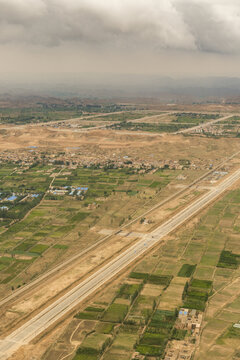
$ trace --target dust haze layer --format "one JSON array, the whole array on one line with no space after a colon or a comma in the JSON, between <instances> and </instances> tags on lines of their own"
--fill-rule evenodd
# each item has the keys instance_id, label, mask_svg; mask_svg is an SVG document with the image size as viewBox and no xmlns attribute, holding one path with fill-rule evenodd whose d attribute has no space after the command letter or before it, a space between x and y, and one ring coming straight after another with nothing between
<instances>
[{"instance_id":1,"label":"dust haze layer","mask_svg":"<svg viewBox=\"0 0 240 360\"><path fill-rule=\"evenodd\" d=\"M57 73L55 74L34 74L30 79L26 73L12 78L10 73L0 77L0 99L18 96L51 96L63 98L80 97L89 99L94 102L95 98L104 99L112 99L112 101L117 101L121 98L123 102L128 98L151 98L161 102L178 103L186 103L206 101L221 102L226 100L237 99L240 95L240 78L226 77L204 77L200 78L194 77L182 78L164 77L157 75L121 74L109 74L105 73L101 74L91 73L80 74L72 73L61 74Z\"/></svg>"}]
</instances>

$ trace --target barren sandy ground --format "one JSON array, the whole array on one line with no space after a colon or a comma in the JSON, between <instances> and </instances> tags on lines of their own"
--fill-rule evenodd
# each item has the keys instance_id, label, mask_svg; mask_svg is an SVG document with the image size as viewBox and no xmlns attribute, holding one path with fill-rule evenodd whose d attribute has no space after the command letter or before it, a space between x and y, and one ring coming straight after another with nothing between
<instances>
[{"instance_id":1,"label":"barren sandy ground","mask_svg":"<svg viewBox=\"0 0 240 360\"><path fill-rule=\"evenodd\" d=\"M153 142L158 142L158 135L154 136L155 139L142 138L142 136L133 135L135 136L128 135L128 136L115 133L113 131L101 130L92 131L88 133L86 132L80 132L72 130L62 130L39 127L32 127L19 128L12 128L1 130L0 126L0 150L26 148L30 146L61 148L78 146L84 144L97 144L100 146L120 147L125 146L134 146L141 147Z\"/></svg>"},{"instance_id":2,"label":"barren sandy ground","mask_svg":"<svg viewBox=\"0 0 240 360\"><path fill-rule=\"evenodd\" d=\"M36 146L42 150L49 149L61 150L70 147L78 147L95 151L101 150L107 153L107 151L125 152L129 155L141 156L143 158L154 156L158 159L193 159L201 159L210 163L212 159L217 160L224 158L240 149L239 139L211 139L192 137L185 137L181 135L170 135L154 134L148 135L107 130L99 130L88 132L82 132L70 130L57 129L38 126L26 126L22 127L0 126L0 151L9 150L27 149L30 146ZM60 282L51 282L51 287L48 283L37 291L33 291L26 299L11 306L5 314L2 314L0 327L3 331L5 326L11 322L15 323L28 313L36 310L45 304L49 301L67 286L77 280L112 254L112 247L109 243L108 249L104 246L100 249L98 249L98 253L88 257L77 267L70 271L62 275ZM28 345L25 350L21 349L17 354L12 357L15 359L37 359L41 358L37 354L35 345ZM163 209L159 209L152 214L153 220L156 221L169 215L169 208L177 206L177 202L172 203ZM38 343L39 351L43 351L47 346L58 334L51 333ZM130 239L121 237L113 240L115 251L128 244ZM193 222L188 222L187 227L192 226ZM34 348L35 355L31 354ZM57 327L57 333L59 334L59 327ZM147 227L141 231L146 231Z\"/></svg>"},{"instance_id":3,"label":"barren sandy ground","mask_svg":"<svg viewBox=\"0 0 240 360\"><path fill-rule=\"evenodd\" d=\"M240 148L240 144L239 139L228 139L224 138L220 139L210 139L198 137L185 137L181 135L155 134L150 134L151 136L125 132L108 130L96 130L89 132L82 132L65 129L50 129L45 127L28 125L23 127L0 127L0 151L9 150L28 150L28 146L35 146L42 150L61 150L70 148L79 147L83 152L83 157L88 149L92 154L96 154L100 151L107 155L109 151L112 153L113 149L117 154L126 154L140 158L151 159L185 159L183 158L207 160L219 159L235 152Z\"/></svg>"}]
</instances>

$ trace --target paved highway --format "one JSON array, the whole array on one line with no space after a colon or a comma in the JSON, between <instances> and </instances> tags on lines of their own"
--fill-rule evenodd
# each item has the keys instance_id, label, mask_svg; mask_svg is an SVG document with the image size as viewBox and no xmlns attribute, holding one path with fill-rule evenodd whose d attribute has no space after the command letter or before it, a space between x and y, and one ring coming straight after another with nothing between
<instances>
[{"instance_id":1,"label":"paved highway","mask_svg":"<svg viewBox=\"0 0 240 360\"><path fill-rule=\"evenodd\" d=\"M61 318L105 283L111 279L128 265L155 245L161 242L163 238L192 217L221 194L238 180L240 179L240 169L225 180L184 209L160 226L150 234L148 234L134 245L101 268L66 294L42 311L37 315L13 332L4 339L0 341L0 359L5 360L21 346L28 343L54 323Z\"/></svg>"},{"instance_id":2,"label":"paved highway","mask_svg":"<svg viewBox=\"0 0 240 360\"><path fill-rule=\"evenodd\" d=\"M6 297L0 300L0 306L2 306L10 301L14 299L28 290L36 286L39 286L42 281L44 281L51 276L55 275L61 271L61 270L65 271L69 266L73 267L76 261L82 258L82 256L94 249L98 246L103 243L112 236L117 234L137 221L141 218L146 216L153 211L162 206L181 195L186 191L214 172L216 171L235 157L240 153L240 150L226 159L215 167L208 171L188 185L184 188L173 194L167 198L160 202L155 205L140 215L132 220L121 226L112 234L106 236L81 252L78 253L55 267L42 275L41 275L34 280L23 286L17 289L12 293Z\"/></svg>"}]
</instances>

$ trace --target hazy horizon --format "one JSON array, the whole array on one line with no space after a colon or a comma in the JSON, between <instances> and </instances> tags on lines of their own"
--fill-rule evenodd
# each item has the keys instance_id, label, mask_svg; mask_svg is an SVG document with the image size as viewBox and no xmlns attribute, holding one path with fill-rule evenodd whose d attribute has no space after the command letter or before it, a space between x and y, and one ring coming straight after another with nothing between
<instances>
[{"instance_id":1,"label":"hazy horizon","mask_svg":"<svg viewBox=\"0 0 240 360\"><path fill-rule=\"evenodd\" d=\"M237 96L240 96L240 78L236 77L177 77L163 76L151 74L121 74L87 73L82 74L70 73L44 73L28 77L23 74L16 76L10 74L0 75L0 95L3 96L30 96L38 96L71 97L79 96L86 98L90 98L94 97L99 98L132 98L136 97L141 98L157 98L167 102L178 102L186 98L190 101L206 101L211 98L220 99Z\"/></svg>"}]
</instances>

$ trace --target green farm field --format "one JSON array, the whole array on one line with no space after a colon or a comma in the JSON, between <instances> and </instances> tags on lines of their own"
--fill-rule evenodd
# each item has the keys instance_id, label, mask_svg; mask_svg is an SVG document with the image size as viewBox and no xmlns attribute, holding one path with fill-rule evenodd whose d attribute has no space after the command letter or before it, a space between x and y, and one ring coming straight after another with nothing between
<instances>
[{"instance_id":1,"label":"green farm field","mask_svg":"<svg viewBox=\"0 0 240 360\"><path fill-rule=\"evenodd\" d=\"M183 129L187 129L209 121L214 120L220 118L220 114L215 114L193 113L177 113L175 114L167 114L164 116L151 116L144 118L144 122L141 122L141 119L137 121L131 121L130 117L122 120L122 122L115 124L109 125L109 128L119 130L142 131L148 132L159 133L173 133Z\"/></svg>"},{"instance_id":2,"label":"green farm field","mask_svg":"<svg viewBox=\"0 0 240 360\"><path fill-rule=\"evenodd\" d=\"M240 190L236 189L229 192L202 214L197 223L180 231L169 239L161 248L144 257L127 276L122 278L121 282L116 281L111 291L107 288L104 293L97 296L77 317L79 322L91 313L97 314L92 321L94 325L94 336L89 336L89 353L96 351L95 358L107 360L122 359L131 359L135 351L151 359L163 359L168 341L174 340L181 341L190 337L189 331L175 329L176 316L181 307L196 309L204 313L204 324L199 346L196 350L194 359L222 359L222 353L228 359L233 358L238 350L240 335L239 331L233 327L234 323L239 321L240 302L239 275L240 236L237 225L239 221L240 205ZM103 346L99 335L108 325L109 342ZM74 359L84 359L81 354L85 352L86 339L78 348ZM208 220L212 216L216 217L213 223ZM232 222L224 223L225 218Z\"/></svg>"},{"instance_id":3,"label":"green farm field","mask_svg":"<svg viewBox=\"0 0 240 360\"><path fill-rule=\"evenodd\" d=\"M19 125L37 123L45 123L53 121L60 121L75 118L80 118L84 116L92 116L97 115L102 113L106 113L123 112L123 116L116 114L110 115L110 121L112 116L113 120L123 120L126 118L133 119L145 116L145 112L127 111L129 107L128 106L114 105L104 105L100 106L96 104L97 105L83 105L71 104L71 106L68 104L46 104L42 103L34 106L23 106L22 108L8 107L4 107L0 108L0 122L4 124L15 124ZM102 116L101 119L104 120L108 120L108 116Z\"/></svg>"},{"instance_id":4,"label":"green farm field","mask_svg":"<svg viewBox=\"0 0 240 360\"><path fill-rule=\"evenodd\" d=\"M49 166L37 165L24 171L17 166L2 165L0 169L0 183L2 192L6 198L12 194L16 194L19 198L10 203L4 200L2 204L9 207L8 211L3 211L4 217L0 223L1 234L0 239L0 251L3 258L8 258L9 264L2 263L0 267L0 279L2 291L13 289L22 285L39 274L41 268L45 271L68 256L83 250L104 237L104 230L113 231L140 214L137 209L146 210L170 194L167 185L178 183L177 176L185 171L169 170L159 170L153 173L140 174L132 169L101 169L79 168L67 172L69 175L62 175L59 168ZM89 188L84 197L70 196L69 191L64 195L55 195L47 192L51 182L52 188L75 187L84 187ZM188 179L182 182L187 183L192 180L193 172L188 170ZM32 200L31 194L39 195Z\"/></svg>"}]
</instances>

